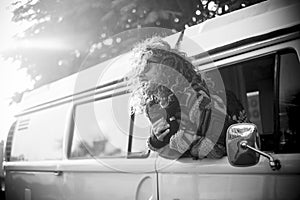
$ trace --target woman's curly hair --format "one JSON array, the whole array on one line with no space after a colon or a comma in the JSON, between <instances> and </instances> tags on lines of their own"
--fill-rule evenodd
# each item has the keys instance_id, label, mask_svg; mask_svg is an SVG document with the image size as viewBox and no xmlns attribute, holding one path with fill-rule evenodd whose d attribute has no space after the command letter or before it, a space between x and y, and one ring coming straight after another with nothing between
<instances>
[{"instance_id":1,"label":"woman's curly hair","mask_svg":"<svg viewBox=\"0 0 300 200\"><path fill-rule=\"evenodd\" d=\"M140 43L132 50L131 61L133 68L127 77L131 86L132 93L131 100L131 104L132 112L139 112L137 113L145 112L146 105L150 103L161 103L162 101L170 103L174 97L174 90L184 92L185 87L191 86L195 91L202 89L206 90L206 86L201 77L196 71L194 67L183 52L171 48L169 44L160 37L151 37ZM161 79L165 81L170 88L151 80L146 81L141 78L150 68L149 63L155 63ZM164 66L176 71L178 75L172 77L168 71ZM201 88L199 88L199 83L203 83ZM184 82L189 84L184 86ZM180 79L186 79L184 81Z\"/></svg>"}]
</instances>

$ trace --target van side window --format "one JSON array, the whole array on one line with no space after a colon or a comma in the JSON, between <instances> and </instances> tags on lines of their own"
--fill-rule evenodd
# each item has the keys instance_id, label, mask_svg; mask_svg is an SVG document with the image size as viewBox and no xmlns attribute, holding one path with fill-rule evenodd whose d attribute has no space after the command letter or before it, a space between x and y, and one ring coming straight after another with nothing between
<instances>
[{"instance_id":1,"label":"van side window","mask_svg":"<svg viewBox=\"0 0 300 200\"><path fill-rule=\"evenodd\" d=\"M71 146L70 159L88 159L102 157L125 157L127 153L127 148L130 118L128 106L129 94L116 96L82 104L76 106L74 120L74 132Z\"/></svg>"},{"instance_id":2,"label":"van side window","mask_svg":"<svg viewBox=\"0 0 300 200\"><path fill-rule=\"evenodd\" d=\"M247 116L249 120L257 125L258 130L264 141L262 145L264 150L272 150L274 144L273 143L274 122L273 115L273 104L274 94L273 90L274 86L274 70L275 56L273 55L263 57L261 58L255 59L225 67L219 69L225 87L226 93L230 92L234 93L237 98L242 104L247 113ZM227 102L227 107L230 106L230 100L226 98Z\"/></svg>"},{"instance_id":3,"label":"van side window","mask_svg":"<svg viewBox=\"0 0 300 200\"><path fill-rule=\"evenodd\" d=\"M233 92L244 107L251 122L256 124L262 140L261 149L265 151L269 151L283 153L287 153L300 152L299 145L299 126L295 121L300 114L299 110L300 86L299 80L300 74L300 67L297 55L294 53L283 53L274 54L246 61L232 65L222 67L218 69L223 80L226 92ZM276 65L279 63L280 72L279 81L279 85L276 84ZM206 76L214 81L216 70L206 72ZM279 106L276 96L276 90L279 91ZM274 110L276 106L280 107L278 111ZM227 98L227 107L230 103ZM276 126L276 119L279 125ZM278 128L280 130L274 130Z\"/></svg>"},{"instance_id":4,"label":"van side window","mask_svg":"<svg viewBox=\"0 0 300 200\"><path fill-rule=\"evenodd\" d=\"M298 59L297 54L293 53L287 53L281 55L280 60L280 75L279 79L280 83L279 92L279 106L280 138L280 143L279 147L281 152L287 152L291 153L296 152L300 152L300 125L299 121L300 111L300 68Z\"/></svg>"},{"instance_id":5,"label":"van side window","mask_svg":"<svg viewBox=\"0 0 300 200\"><path fill-rule=\"evenodd\" d=\"M31 161L54 160L58 160L62 159L63 151L63 137L65 128L67 124L67 115L69 108L67 104L58 106L46 109L29 114L19 118L17 122L12 142L11 154L10 161Z\"/></svg>"},{"instance_id":6,"label":"van side window","mask_svg":"<svg viewBox=\"0 0 300 200\"><path fill-rule=\"evenodd\" d=\"M143 152L147 150L148 149L147 144L147 140L150 135L151 125L147 117L143 114L137 114L136 116L135 114L133 132L132 143L131 152Z\"/></svg>"}]
</instances>

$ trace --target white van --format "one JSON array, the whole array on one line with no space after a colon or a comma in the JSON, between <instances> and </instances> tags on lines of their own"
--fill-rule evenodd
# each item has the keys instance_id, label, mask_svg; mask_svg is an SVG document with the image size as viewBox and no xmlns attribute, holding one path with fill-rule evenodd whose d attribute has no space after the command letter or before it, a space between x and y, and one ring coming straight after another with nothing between
<instances>
[{"instance_id":1,"label":"white van","mask_svg":"<svg viewBox=\"0 0 300 200\"><path fill-rule=\"evenodd\" d=\"M238 152L228 150L228 156L215 160L210 159L196 160L189 158L170 160L162 158L158 154L147 149L146 142L150 132L149 123L144 116L130 116L128 109L128 97L127 86L122 78L130 69L125 56L110 60L53 83L44 86L31 92L24 97L22 104L24 108L17 116L17 121L11 129L7 141L4 166L5 170L6 197L8 200L109 199L163 200L226 199L300 199L300 191L297 186L300 182L300 66L299 62L300 50L300 5L298 0L271 0L209 20L204 23L188 28L185 32L185 36L196 45L192 47L183 39L182 48L194 61L195 66L212 78L219 72L226 88L230 89L243 104L251 121L256 125L261 142L260 151L255 150L256 146L246 142L240 143L238 147L246 157L241 163L234 160ZM227 136L227 147L232 144L233 129L238 127L232 127ZM165 39L174 45L179 33ZM253 136L255 126L247 125ZM260 143L256 135L252 141ZM248 151L255 151L259 152L252 154Z\"/></svg>"}]
</instances>

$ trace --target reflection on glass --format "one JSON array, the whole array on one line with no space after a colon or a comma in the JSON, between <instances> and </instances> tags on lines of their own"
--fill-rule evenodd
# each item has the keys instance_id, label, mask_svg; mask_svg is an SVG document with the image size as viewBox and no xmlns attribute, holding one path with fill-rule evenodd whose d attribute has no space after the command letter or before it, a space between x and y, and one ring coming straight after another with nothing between
<instances>
[{"instance_id":1,"label":"reflection on glass","mask_svg":"<svg viewBox=\"0 0 300 200\"><path fill-rule=\"evenodd\" d=\"M135 115L133 132L132 147L132 152L144 152L147 148L147 140L150 135L150 122L147 117L143 114L139 114Z\"/></svg>"},{"instance_id":2,"label":"reflection on glass","mask_svg":"<svg viewBox=\"0 0 300 200\"><path fill-rule=\"evenodd\" d=\"M105 99L76 106L75 119L75 124L74 133L71 151L71 158L111 157L125 156L127 151L128 136L130 117L128 107L129 94L127 94Z\"/></svg>"},{"instance_id":3,"label":"reflection on glass","mask_svg":"<svg viewBox=\"0 0 300 200\"><path fill-rule=\"evenodd\" d=\"M63 151L62 152L63 137L65 128L68 124L67 119L68 119L67 114L69 114L69 105L61 105L59 106L50 108L33 113L18 120L15 131L12 144L11 161L32 161L51 160L55 160L62 159ZM26 120L26 124L22 123Z\"/></svg>"}]
</instances>

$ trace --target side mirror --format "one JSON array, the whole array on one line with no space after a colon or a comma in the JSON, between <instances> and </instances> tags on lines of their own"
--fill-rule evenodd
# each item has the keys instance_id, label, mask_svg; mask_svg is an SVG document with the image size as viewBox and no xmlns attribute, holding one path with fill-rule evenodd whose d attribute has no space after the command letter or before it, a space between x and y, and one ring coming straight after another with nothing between
<instances>
[{"instance_id":1,"label":"side mirror","mask_svg":"<svg viewBox=\"0 0 300 200\"><path fill-rule=\"evenodd\" d=\"M240 123L242 124L234 124L232 125L228 128L226 137L227 153L230 164L234 166L252 166L257 164L259 160L260 156L261 155L252 150L247 148L243 148L241 144L242 142L246 142L249 146L256 148L260 148L260 142L259 137L256 126L257 125L245 123Z\"/></svg>"},{"instance_id":2,"label":"side mirror","mask_svg":"<svg viewBox=\"0 0 300 200\"><path fill-rule=\"evenodd\" d=\"M259 161L260 155L268 158L270 166L273 170L279 170L281 167L280 161L274 158L270 155L259 150L260 146L260 140L256 125L249 123L242 123L238 124L234 124L229 127L227 131L226 140L227 153L229 162L231 165L236 166L243 167L256 165Z\"/></svg>"}]
</instances>

